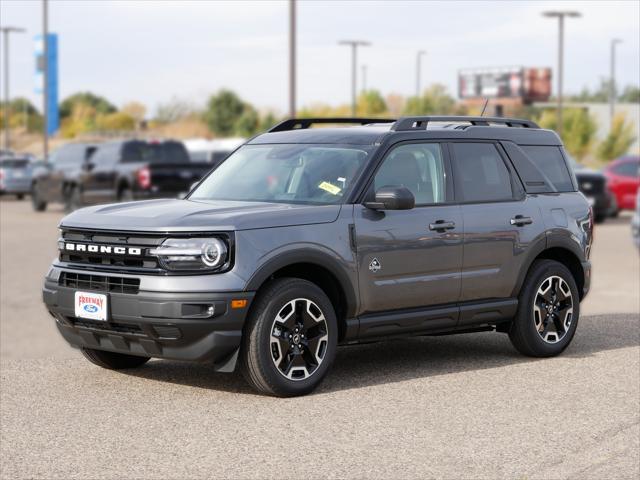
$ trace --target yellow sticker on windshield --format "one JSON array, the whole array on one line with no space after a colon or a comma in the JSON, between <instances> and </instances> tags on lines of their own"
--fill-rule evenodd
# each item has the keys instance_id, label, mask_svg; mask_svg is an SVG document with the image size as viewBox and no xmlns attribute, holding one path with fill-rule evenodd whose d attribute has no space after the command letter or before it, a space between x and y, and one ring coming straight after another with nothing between
<instances>
[{"instance_id":1,"label":"yellow sticker on windshield","mask_svg":"<svg viewBox=\"0 0 640 480\"><path fill-rule=\"evenodd\" d=\"M337 195L341 192L341 188L340 188L328 182L324 181L318 185L319 188L324 190L334 195Z\"/></svg>"}]
</instances>

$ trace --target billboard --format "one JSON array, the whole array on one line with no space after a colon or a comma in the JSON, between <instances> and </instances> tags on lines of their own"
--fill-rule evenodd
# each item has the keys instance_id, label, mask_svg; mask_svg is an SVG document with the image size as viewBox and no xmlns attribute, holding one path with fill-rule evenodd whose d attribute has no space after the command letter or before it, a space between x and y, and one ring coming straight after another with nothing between
<instances>
[{"instance_id":1,"label":"billboard","mask_svg":"<svg viewBox=\"0 0 640 480\"><path fill-rule=\"evenodd\" d=\"M47 102L47 133L51 135L55 134L59 128L58 93L58 39L57 34L47 34L47 91L48 95ZM39 94L44 94L44 67L45 63L44 54L44 44L42 35L34 36L35 46L35 92Z\"/></svg>"},{"instance_id":2,"label":"billboard","mask_svg":"<svg viewBox=\"0 0 640 480\"><path fill-rule=\"evenodd\" d=\"M460 99L491 98L514 98L521 99L525 104L534 101L545 101L549 99L551 92L551 68L500 67L495 68L473 69L461 70L458 75L458 95Z\"/></svg>"}]
</instances>

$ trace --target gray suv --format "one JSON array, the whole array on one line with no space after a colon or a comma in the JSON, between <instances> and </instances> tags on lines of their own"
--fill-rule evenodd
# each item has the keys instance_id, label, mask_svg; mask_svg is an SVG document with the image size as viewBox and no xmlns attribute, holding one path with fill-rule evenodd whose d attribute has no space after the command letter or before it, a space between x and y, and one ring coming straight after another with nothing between
<instances>
[{"instance_id":1,"label":"gray suv","mask_svg":"<svg viewBox=\"0 0 640 480\"><path fill-rule=\"evenodd\" d=\"M306 394L319 384L334 361L337 346L401 336L456 334L492 330L508 334L515 348L526 355L540 357L558 355L568 346L577 328L580 303L589 290L593 217L587 201L580 192L558 135L526 120L479 117L408 117L397 120L347 119L295 119L285 121L242 145L181 200L153 200L84 208L64 218L60 224L59 255L46 275L42 297L64 338L98 366L114 369L139 367L152 357L212 363L216 371L231 372L238 366L253 387L268 394L286 396ZM351 127L309 128L316 123L357 124Z\"/></svg>"}]
</instances>

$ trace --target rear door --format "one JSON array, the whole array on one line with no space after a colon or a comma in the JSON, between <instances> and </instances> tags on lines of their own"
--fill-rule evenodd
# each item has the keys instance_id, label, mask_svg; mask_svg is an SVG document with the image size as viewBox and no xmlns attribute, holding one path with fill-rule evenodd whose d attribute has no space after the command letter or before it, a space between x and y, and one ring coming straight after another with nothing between
<instances>
[{"instance_id":1,"label":"rear door","mask_svg":"<svg viewBox=\"0 0 640 480\"><path fill-rule=\"evenodd\" d=\"M361 313L385 312L389 310L420 309L431 306L456 303L460 294L460 276L462 264L462 218L460 207L454 204L450 168L445 149L438 143L405 143L391 148L371 181L367 196L371 197L379 187L397 185L407 187L416 197L416 207L410 210L390 211L377 211L355 204L355 224ZM390 324L367 324L363 318L360 323L360 336L375 336L374 329L380 327L380 333L448 327L454 326L457 320L457 308L455 312L435 318L429 326L424 317L407 319L397 318ZM373 331L365 332L366 327Z\"/></svg>"},{"instance_id":2,"label":"rear door","mask_svg":"<svg viewBox=\"0 0 640 480\"><path fill-rule=\"evenodd\" d=\"M510 298L525 260L528 247L544 234L544 225L536 199L525 194L512 166L499 146L491 142L455 142L450 144L453 165L456 199L461 205L464 222L464 239L460 302L472 302L481 300ZM466 319L461 315L460 325L464 325Z\"/></svg>"}]
</instances>

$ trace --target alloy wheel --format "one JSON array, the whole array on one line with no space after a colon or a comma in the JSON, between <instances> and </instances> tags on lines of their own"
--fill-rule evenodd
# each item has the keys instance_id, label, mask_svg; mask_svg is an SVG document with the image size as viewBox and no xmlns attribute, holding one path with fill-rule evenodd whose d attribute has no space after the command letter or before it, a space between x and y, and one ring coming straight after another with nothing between
<instances>
[{"instance_id":1,"label":"alloy wheel","mask_svg":"<svg viewBox=\"0 0 640 480\"><path fill-rule=\"evenodd\" d=\"M279 311L272 323L270 341L270 349L272 360L279 373L288 379L296 381L307 379L316 372L323 360L327 351L329 333L326 319L319 306L307 298L297 298L284 305Z\"/></svg>"},{"instance_id":2,"label":"alloy wheel","mask_svg":"<svg viewBox=\"0 0 640 480\"><path fill-rule=\"evenodd\" d=\"M535 327L539 336L547 343L556 343L562 340L569 330L573 317L573 300L570 287L565 280L558 276L551 276L543 280L537 291L533 307L533 316Z\"/></svg>"}]
</instances>

